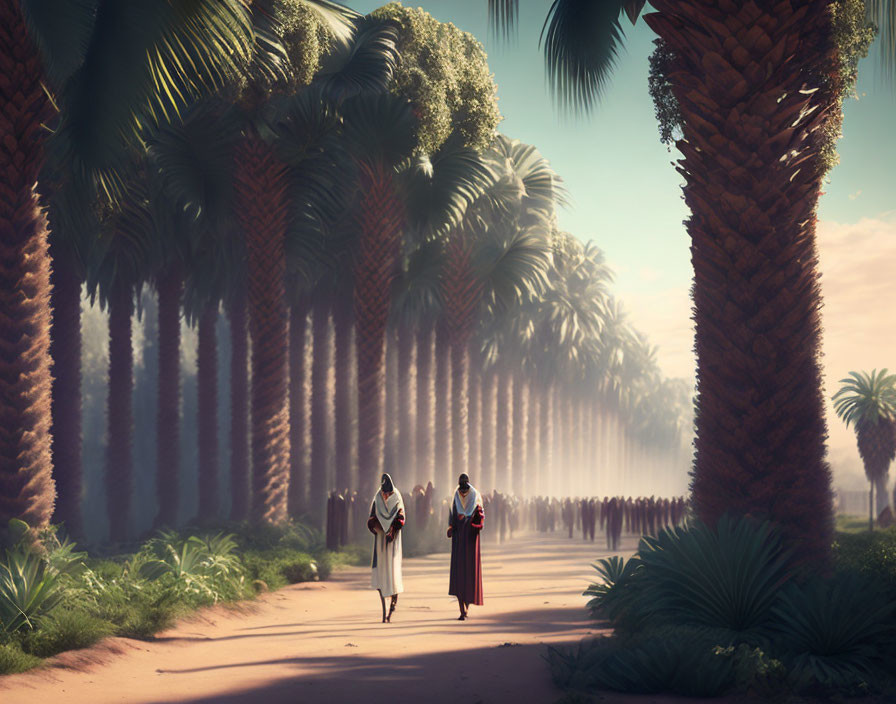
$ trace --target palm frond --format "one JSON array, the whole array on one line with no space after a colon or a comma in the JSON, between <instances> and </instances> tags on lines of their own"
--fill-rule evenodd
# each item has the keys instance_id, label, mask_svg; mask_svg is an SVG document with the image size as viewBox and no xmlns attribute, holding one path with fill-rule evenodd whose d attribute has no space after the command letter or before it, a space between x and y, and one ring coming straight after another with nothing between
<instances>
[{"instance_id":1,"label":"palm frond","mask_svg":"<svg viewBox=\"0 0 896 704\"><path fill-rule=\"evenodd\" d=\"M117 191L122 184L112 171L123 154L122 145L142 135L147 125L170 121L198 95L220 87L243 68L250 58L254 37L248 11L248 0L191 0L187 2L160 2L153 0L102 3L99 7L90 43L82 64L67 82L61 96L64 119L59 129L67 133L74 169L95 176L105 191Z\"/></svg>"},{"instance_id":2,"label":"palm frond","mask_svg":"<svg viewBox=\"0 0 896 704\"><path fill-rule=\"evenodd\" d=\"M515 29L518 15L518 0L488 0L489 25L490 30L493 35L504 39L508 39Z\"/></svg>"},{"instance_id":3,"label":"palm frond","mask_svg":"<svg viewBox=\"0 0 896 704\"><path fill-rule=\"evenodd\" d=\"M625 0L603 0L597 3L590 0L554 0L542 30L540 42L543 44L549 85L562 109L587 111L593 108L607 86L624 42L625 34L620 21L620 16L630 3Z\"/></svg>"},{"instance_id":4,"label":"palm frond","mask_svg":"<svg viewBox=\"0 0 896 704\"><path fill-rule=\"evenodd\" d=\"M880 44L880 64L884 78L896 88L896 0L866 0L866 13L868 18L878 29L878 40Z\"/></svg>"},{"instance_id":5,"label":"palm frond","mask_svg":"<svg viewBox=\"0 0 896 704\"><path fill-rule=\"evenodd\" d=\"M392 80L398 60L397 39L397 29L391 24L370 21L361 25L348 46L331 52L316 80L321 86L321 92L338 104L351 97L364 93L385 92Z\"/></svg>"},{"instance_id":6,"label":"palm frond","mask_svg":"<svg viewBox=\"0 0 896 704\"><path fill-rule=\"evenodd\" d=\"M93 32L99 0L67 0L63 3L56 0L21 0L20 3L30 37L35 42L43 59L43 65L52 83L56 86L60 86L82 65L88 50Z\"/></svg>"}]
</instances>

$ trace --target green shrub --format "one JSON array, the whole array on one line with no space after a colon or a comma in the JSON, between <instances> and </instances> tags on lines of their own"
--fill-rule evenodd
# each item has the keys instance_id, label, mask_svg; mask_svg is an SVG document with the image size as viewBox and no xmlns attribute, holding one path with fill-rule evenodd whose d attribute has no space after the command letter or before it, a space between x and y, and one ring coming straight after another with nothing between
<instances>
[{"instance_id":1,"label":"green shrub","mask_svg":"<svg viewBox=\"0 0 896 704\"><path fill-rule=\"evenodd\" d=\"M859 533L837 533L834 545L834 559L836 570L843 572L857 572L882 580L891 591L896 595L896 526L887 529L872 532L866 531Z\"/></svg>"},{"instance_id":2,"label":"green shrub","mask_svg":"<svg viewBox=\"0 0 896 704\"><path fill-rule=\"evenodd\" d=\"M6 561L0 561L0 632L12 633L24 628L33 628L36 620L42 616L50 613L62 602L63 592L58 573L53 570L42 556L22 545L6 551Z\"/></svg>"},{"instance_id":3,"label":"green shrub","mask_svg":"<svg viewBox=\"0 0 896 704\"><path fill-rule=\"evenodd\" d=\"M38 628L22 636L22 648L29 653L43 659L64 651L88 647L114 632L113 624L90 614L82 609L67 611L58 611L48 618L41 619Z\"/></svg>"},{"instance_id":4,"label":"green shrub","mask_svg":"<svg viewBox=\"0 0 896 704\"><path fill-rule=\"evenodd\" d=\"M717 631L689 627L642 632L636 638L604 637L582 643L574 650L550 648L548 658L554 680L559 686L582 690L597 689L646 694L670 692L687 696L716 696L731 688L735 680L734 660L718 645Z\"/></svg>"},{"instance_id":5,"label":"green shrub","mask_svg":"<svg viewBox=\"0 0 896 704\"><path fill-rule=\"evenodd\" d=\"M876 582L860 574L844 573L829 579L813 579L802 585L790 585L783 593L774 610L780 644L785 651L785 662L790 672L791 685L798 691L821 689L862 693L888 668L887 659L892 658L896 632L896 604Z\"/></svg>"},{"instance_id":6,"label":"green shrub","mask_svg":"<svg viewBox=\"0 0 896 704\"><path fill-rule=\"evenodd\" d=\"M629 622L635 617L631 614L638 587L636 576L643 566L641 562L636 556L626 560L617 555L599 560L592 565L601 577L601 581L590 585L582 595L592 597L587 604L593 618L605 618L620 627L625 621L629 628L634 628L634 624Z\"/></svg>"},{"instance_id":7,"label":"green shrub","mask_svg":"<svg viewBox=\"0 0 896 704\"><path fill-rule=\"evenodd\" d=\"M10 643L0 644L0 675L11 674L22 672L37 666L41 663L40 658L26 653L22 651L17 642L11 641Z\"/></svg>"},{"instance_id":8,"label":"green shrub","mask_svg":"<svg viewBox=\"0 0 896 704\"><path fill-rule=\"evenodd\" d=\"M661 531L656 537L645 537L640 542L638 556L643 566L635 605L641 620L653 624L690 625L727 629L736 640L759 643L768 632L773 607L781 588L792 576L778 536L768 523L758 524L748 519L735 520L725 516L720 519L715 530L698 521Z\"/></svg>"}]
</instances>

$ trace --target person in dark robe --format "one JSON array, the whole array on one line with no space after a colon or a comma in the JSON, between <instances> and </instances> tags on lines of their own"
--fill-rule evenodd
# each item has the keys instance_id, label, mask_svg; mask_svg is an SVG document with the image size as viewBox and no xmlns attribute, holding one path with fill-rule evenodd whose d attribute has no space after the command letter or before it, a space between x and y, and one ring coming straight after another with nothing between
<instances>
[{"instance_id":1,"label":"person in dark robe","mask_svg":"<svg viewBox=\"0 0 896 704\"><path fill-rule=\"evenodd\" d=\"M335 491L331 491L328 496L326 507L326 544L327 550L334 551L338 550L338 534L337 527Z\"/></svg>"},{"instance_id":2,"label":"person in dark robe","mask_svg":"<svg viewBox=\"0 0 896 704\"><path fill-rule=\"evenodd\" d=\"M568 538L573 538L575 522L575 512L573 504L571 500L568 498L564 500L562 512L563 520L568 532Z\"/></svg>"},{"instance_id":3,"label":"person in dark robe","mask_svg":"<svg viewBox=\"0 0 896 704\"><path fill-rule=\"evenodd\" d=\"M381 599L383 623L391 622L391 617L396 608L399 594L403 591L402 572L402 551L401 530L405 522L405 508L401 494L395 489L390 475L383 473L381 480L381 485L372 501L367 526L374 537L371 571L371 588L378 590ZM387 615L385 601L386 596L391 596L391 604Z\"/></svg>"},{"instance_id":4,"label":"person in dark robe","mask_svg":"<svg viewBox=\"0 0 896 704\"><path fill-rule=\"evenodd\" d=\"M588 529L590 540L593 544L595 540L597 517L599 506L598 502L593 498L588 500L589 512L589 522Z\"/></svg>"},{"instance_id":5,"label":"person in dark robe","mask_svg":"<svg viewBox=\"0 0 896 704\"><path fill-rule=\"evenodd\" d=\"M461 473L450 509L447 535L452 541L449 587L449 594L457 598L460 611L459 620L466 620L470 604L480 605L484 604L481 571L480 542L480 533L484 524L484 511L480 494L469 482L469 476Z\"/></svg>"}]
</instances>

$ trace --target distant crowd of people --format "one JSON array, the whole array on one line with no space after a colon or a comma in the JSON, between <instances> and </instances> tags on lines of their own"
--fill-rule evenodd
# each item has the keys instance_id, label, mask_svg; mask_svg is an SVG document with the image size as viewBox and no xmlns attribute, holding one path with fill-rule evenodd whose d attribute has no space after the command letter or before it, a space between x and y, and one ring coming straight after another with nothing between
<instances>
[{"instance_id":1,"label":"distant crowd of people","mask_svg":"<svg viewBox=\"0 0 896 704\"><path fill-rule=\"evenodd\" d=\"M483 509L491 528L482 535L486 542L504 542L521 530L549 533L565 530L571 539L578 533L586 541L595 542L598 532L604 533L608 550L618 550L623 533L634 536L650 534L682 522L686 513L685 497L664 498L650 497L531 497L525 499L495 490L482 496ZM327 548L333 550L363 538L370 509L369 502L359 499L356 491L332 491L327 502L326 535ZM439 533L451 508L450 498L438 499L433 485L430 481L426 486L416 485L405 499L407 517L417 534Z\"/></svg>"}]
</instances>

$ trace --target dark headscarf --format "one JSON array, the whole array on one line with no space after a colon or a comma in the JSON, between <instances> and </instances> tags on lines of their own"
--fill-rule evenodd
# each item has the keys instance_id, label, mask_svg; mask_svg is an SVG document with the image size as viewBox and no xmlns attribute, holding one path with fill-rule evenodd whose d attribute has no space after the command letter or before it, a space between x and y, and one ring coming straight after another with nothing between
<instances>
[{"instance_id":1,"label":"dark headscarf","mask_svg":"<svg viewBox=\"0 0 896 704\"><path fill-rule=\"evenodd\" d=\"M390 475L387 473L383 473L381 480L381 491L388 492L394 491L394 485Z\"/></svg>"}]
</instances>

